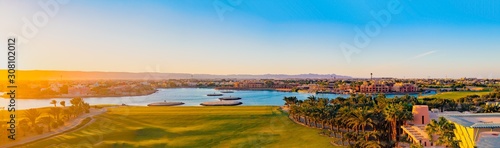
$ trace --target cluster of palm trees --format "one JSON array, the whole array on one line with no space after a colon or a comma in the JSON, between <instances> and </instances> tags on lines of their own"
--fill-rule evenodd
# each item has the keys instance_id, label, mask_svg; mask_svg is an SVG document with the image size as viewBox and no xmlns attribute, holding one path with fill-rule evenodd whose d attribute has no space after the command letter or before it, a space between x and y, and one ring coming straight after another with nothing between
<instances>
[{"instance_id":1,"label":"cluster of palm trees","mask_svg":"<svg viewBox=\"0 0 500 148\"><path fill-rule=\"evenodd\" d=\"M82 98L74 98L70 100L71 106L66 107L66 101L60 101L59 103L62 107L57 107L57 100L53 100L49 103L54 105L54 107L50 107L48 111L46 112L45 116L41 116L44 114L38 109L29 109L24 112L24 118L19 122L19 126L23 132L24 137L28 133L33 133L42 134L44 130L42 129L47 126L47 131L50 132L52 128L56 128L60 126L64 125L64 121L67 121L84 113L88 113L90 108L89 104L84 102Z\"/></svg>"},{"instance_id":2,"label":"cluster of palm trees","mask_svg":"<svg viewBox=\"0 0 500 148\"><path fill-rule=\"evenodd\" d=\"M284 97L285 104L289 109L290 118L307 126L324 129L326 134L330 136L336 137L341 140L334 142L341 145L347 145L353 147L393 147L398 145L398 141L406 141L397 135L402 134L401 126L405 124L408 120L413 120L413 116L411 110L413 105L418 103L417 98L409 95L388 99L382 94L375 97L361 94L362 95L352 95L348 98L338 97L336 99L320 98L311 96L304 100L299 100L295 97Z\"/></svg>"},{"instance_id":3,"label":"cluster of palm trees","mask_svg":"<svg viewBox=\"0 0 500 148\"><path fill-rule=\"evenodd\" d=\"M500 112L500 105L498 104L485 104L485 106L484 104L478 112L481 113L496 113Z\"/></svg>"},{"instance_id":4,"label":"cluster of palm trees","mask_svg":"<svg viewBox=\"0 0 500 148\"><path fill-rule=\"evenodd\" d=\"M428 134L431 140L433 140L433 136L435 135L439 135L439 136L435 142L439 145L443 145L451 147L459 147L459 142L458 140L454 140L455 135L453 129L454 131L455 127L454 124L448 121L447 120L447 119L443 117L439 117L437 121L433 119L431 121L425 128L426 133Z\"/></svg>"}]
</instances>

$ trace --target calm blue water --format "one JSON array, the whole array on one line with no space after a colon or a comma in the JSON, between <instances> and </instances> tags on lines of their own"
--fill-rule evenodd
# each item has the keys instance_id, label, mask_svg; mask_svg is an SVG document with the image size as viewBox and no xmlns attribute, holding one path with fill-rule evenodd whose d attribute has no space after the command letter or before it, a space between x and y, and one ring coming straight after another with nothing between
<instances>
[{"instance_id":1,"label":"calm blue water","mask_svg":"<svg viewBox=\"0 0 500 148\"><path fill-rule=\"evenodd\" d=\"M144 106L150 103L157 102L163 102L164 100L174 102L184 102L186 106L199 106L200 103L210 101L219 101L220 96L206 96L206 94L213 93L221 93L217 90L208 88L178 88L174 89L160 89L155 93L150 95L144 96L118 97L100 97L84 98L85 102L87 102L91 105L104 104L122 104ZM283 97L287 96L295 96L299 99L304 99L313 94L290 92L266 91L245 91L234 91L234 93L225 93L224 96L233 96L242 98L240 101L245 105L284 105ZM70 106L69 102L70 98L59 98L57 99L22 99L16 100L16 109L36 108L43 107L54 106L49 104L50 100L66 101L66 105ZM316 97L324 97L332 99L339 96L346 97L348 95L329 94L317 94ZM9 99L0 99L1 104L6 107L9 103ZM395 96L393 95L387 95L390 98Z\"/></svg>"}]
</instances>

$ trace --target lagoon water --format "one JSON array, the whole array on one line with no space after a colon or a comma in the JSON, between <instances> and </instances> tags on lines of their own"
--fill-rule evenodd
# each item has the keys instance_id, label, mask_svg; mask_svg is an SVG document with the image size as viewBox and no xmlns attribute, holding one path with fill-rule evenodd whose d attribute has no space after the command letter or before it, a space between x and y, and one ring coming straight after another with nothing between
<instances>
[{"instance_id":1,"label":"lagoon water","mask_svg":"<svg viewBox=\"0 0 500 148\"><path fill-rule=\"evenodd\" d=\"M206 96L206 94L213 93L220 93L220 91L210 88L177 88L173 89L160 89L155 93L149 95L143 96L115 97L96 97L84 98L84 101L91 105L104 104L121 104L141 106L145 106L150 103L167 101L168 102L185 102L184 106L199 106L200 103L210 101L219 101L220 96ZM343 97L348 97L348 95L332 94L314 94L290 92L266 91L256 91L240 90L233 93L224 93L224 96L242 97L239 101L243 102L243 105L284 105L283 97L288 96L295 96L299 99L305 99L309 96L314 95L318 97L324 97L332 99L340 96ZM57 98L55 99L20 99L16 100L16 109L20 109L35 108L53 106L50 102L50 100L58 100L58 107L60 101L66 101L66 105L69 106L71 98ZM2 106L7 108L10 99L0 99ZM393 97L396 95L387 95L388 99Z\"/></svg>"}]
</instances>

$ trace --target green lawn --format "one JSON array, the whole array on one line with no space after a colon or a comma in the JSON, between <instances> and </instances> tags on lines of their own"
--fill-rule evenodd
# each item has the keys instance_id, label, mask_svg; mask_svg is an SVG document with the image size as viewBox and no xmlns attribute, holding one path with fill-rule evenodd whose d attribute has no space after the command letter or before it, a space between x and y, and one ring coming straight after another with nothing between
<instances>
[{"instance_id":1,"label":"green lawn","mask_svg":"<svg viewBox=\"0 0 500 148\"><path fill-rule=\"evenodd\" d=\"M426 98L424 97L431 98L440 98L453 99L457 99L468 96L469 95L473 95L475 94L480 96L483 95L487 94L491 91L462 91L458 92L443 92L435 95L427 96L422 96L419 98Z\"/></svg>"},{"instance_id":2,"label":"green lawn","mask_svg":"<svg viewBox=\"0 0 500 148\"><path fill-rule=\"evenodd\" d=\"M67 133L27 145L27 147L73 147L77 146L88 147L332 147L329 142L333 139L318 134L319 130L305 127L294 123L288 119L286 115L277 110L279 107L251 106L238 106L234 107L127 107L109 108L107 113L97 116L95 121L88 126L82 129Z\"/></svg>"}]
</instances>

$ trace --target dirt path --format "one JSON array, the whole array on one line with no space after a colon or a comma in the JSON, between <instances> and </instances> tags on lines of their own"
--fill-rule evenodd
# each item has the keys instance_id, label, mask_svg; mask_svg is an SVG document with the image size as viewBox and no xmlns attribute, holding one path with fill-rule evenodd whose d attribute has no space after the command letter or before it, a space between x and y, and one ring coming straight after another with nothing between
<instances>
[{"instance_id":1,"label":"dirt path","mask_svg":"<svg viewBox=\"0 0 500 148\"><path fill-rule=\"evenodd\" d=\"M14 142L3 145L0 145L0 147L8 147L19 146L23 144L35 141L40 139L49 137L69 130L74 128L80 124L83 120L84 119L88 117L92 117L103 113L107 111L107 110L108 109L105 108L101 109L91 109L89 113L80 115L76 118L72 119L70 122L66 123L64 127L48 132L42 134L21 139L22 140L17 140ZM83 126L84 127L90 124L92 121Z\"/></svg>"}]
</instances>

